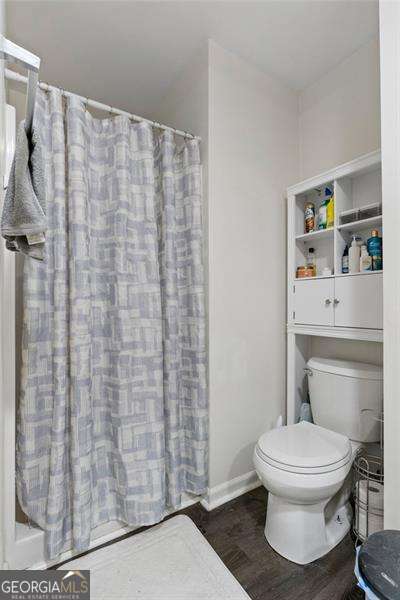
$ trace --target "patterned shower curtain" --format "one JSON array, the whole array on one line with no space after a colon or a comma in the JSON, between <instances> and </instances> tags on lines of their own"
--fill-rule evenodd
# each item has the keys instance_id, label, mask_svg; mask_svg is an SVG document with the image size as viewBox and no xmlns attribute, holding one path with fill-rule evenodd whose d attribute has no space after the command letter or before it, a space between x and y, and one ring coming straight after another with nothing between
<instances>
[{"instance_id":1,"label":"patterned shower curtain","mask_svg":"<svg viewBox=\"0 0 400 600\"><path fill-rule=\"evenodd\" d=\"M35 124L42 137L45 166L48 228L44 263L25 258L22 391L18 425L17 464L18 499L27 516L45 531L47 556L51 559L69 547L81 552L88 548L92 528L115 519L131 525L149 525L161 520L169 509L179 507L183 493L203 494L207 485L208 417L206 378L205 321L202 256L202 219L201 170L198 141L188 139L179 150L170 131L158 136L147 123L135 123L121 116L101 120L93 118L78 98L70 98L64 107L60 92L38 92Z\"/></svg>"}]
</instances>

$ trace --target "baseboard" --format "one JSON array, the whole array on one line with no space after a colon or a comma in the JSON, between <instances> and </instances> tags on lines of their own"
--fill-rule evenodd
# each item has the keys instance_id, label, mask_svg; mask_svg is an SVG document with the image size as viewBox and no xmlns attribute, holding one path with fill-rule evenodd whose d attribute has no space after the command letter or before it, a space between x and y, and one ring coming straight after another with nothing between
<instances>
[{"instance_id":1,"label":"baseboard","mask_svg":"<svg viewBox=\"0 0 400 600\"><path fill-rule=\"evenodd\" d=\"M227 502L237 497L262 485L255 470L254 470L211 488L209 488L207 493L200 502L203 507L208 511L210 511Z\"/></svg>"}]
</instances>

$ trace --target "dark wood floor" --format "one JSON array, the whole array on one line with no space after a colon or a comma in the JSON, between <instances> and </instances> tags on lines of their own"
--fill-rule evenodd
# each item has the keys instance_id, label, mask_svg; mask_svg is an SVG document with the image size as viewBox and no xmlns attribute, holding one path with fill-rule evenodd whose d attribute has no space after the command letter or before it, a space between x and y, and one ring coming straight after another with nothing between
<instances>
[{"instance_id":1,"label":"dark wood floor","mask_svg":"<svg viewBox=\"0 0 400 600\"><path fill-rule=\"evenodd\" d=\"M206 511L198 504L182 511L192 519L229 569L245 589L252 600L341 600L346 598L355 580L353 573L354 565L354 544L349 535L334 549L326 556L308 565L302 566L289 562L272 550L266 541L264 534L266 507L266 490L260 487L210 512ZM359 598L358 592L354 591L350 597Z\"/></svg>"},{"instance_id":2,"label":"dark wood floor","mask_svg":"<svg viewBox=\"0 0 400 600\"><path fill-rule=\"evenodd\" d=\"M297 565L286 560L272 550L265 539L264 534L266 507L266 490L260 487L208 513L199 503L180 512L191 518L228 568L245 589L252 600L339 600L364 598L363 593L353 589L355 579L353 574L354 564L354 544L349 535L333 550L326 556L306 566ZM143 528L124 537L143 531Z\"/></svg>"}]
</instances>

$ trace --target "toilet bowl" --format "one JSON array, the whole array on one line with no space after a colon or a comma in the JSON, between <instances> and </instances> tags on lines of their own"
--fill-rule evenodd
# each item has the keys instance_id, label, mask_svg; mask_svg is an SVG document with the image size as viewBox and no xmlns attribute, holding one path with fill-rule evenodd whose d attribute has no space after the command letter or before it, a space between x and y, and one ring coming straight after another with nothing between
<instances>
[{"instance_id":1,"label":"toilet bowl","mask_svg":"<svg viewBox=\"0 0 400 600\"><path fill-rule=\"evenodd\" d=\"M269 492L265 534L268 542L278 553L290 560L299 564L306 564L327 553L344 537L349 530L351 522L351 509L348 503L350 485L345 492L343 485L351 468L353 453L349 440L344 436L309 423L302 422L295 425L274 429L260 437L254 452L254 464L259 477Z\"/></svg>"},{"instance_id":2,"label":"toilet bowl","mask_svg":"<svg viewBox=\"0 0 400 600\"><path fill-rule=\"evenodd\" d=\"M276 428L263 434L257 442L254 452L254 465L259 477L269 493L265 529L265 535L268 542L279 554L298 564L306 564L324 555L337 545L350 529L352 516L349 500L351 488L351 467L356 451L362 443L379 441L379 424L374 416L379 415L382 408L382 368L374 365L322 358L310 358L305 369L307 375L311 406L315 424L304 422Z\"/></svg>"}]
</instances>

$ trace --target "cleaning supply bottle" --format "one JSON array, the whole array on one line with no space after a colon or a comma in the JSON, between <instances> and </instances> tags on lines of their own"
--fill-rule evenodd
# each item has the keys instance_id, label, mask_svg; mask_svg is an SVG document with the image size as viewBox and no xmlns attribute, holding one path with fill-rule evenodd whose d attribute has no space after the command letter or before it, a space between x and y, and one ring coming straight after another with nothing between
<instances>
[{"instance_id":1,"label":"cleaning supply bottle","mask_svg":"<svg viewBox=\"0 0 400 600\"><path fill-rule=\"evenodd\" d=\"M346 245L343 253L342 260L342 273L347 274L349 273L349 247L350 246Z\"/></svg>"},{"instance_id":2,"label":"cleaning supply bottle","mask_svg":"<svg viewBox=\"0 0 400 600\"><path fill-rule=\"evenodd\" d=\"M327 225L327 200L325 197L321 202L319 207L318 214L318 229L326 229Z\"/></svg>"},{"instance_id":3,"label":"cleaning supply bottle","mask_svg":"<svg viewBox=\"0 0 400 600\"><path fill-rule=\"evenodd\" d=\"M313 275L314 276L316 276L316 260L314 248L310 247L308 251L306 264L307 268L312 269Z\"/></svg>"},{"instance_id":4,"label":"cleaning supply bottle","mask_svg":"<svg viewBox=\"0 0 400 600\"><path fill-rule=\"evenodd\" d=\"M369 255L372 257L372 270L382 270L383 266L382 243L382 239L379 235L379 230L372 230L371 236L367 241L367 247Z\"/></svg>"},{"instance_id":5,"label":"cleaning supply bottle","mask_svg":"<svg viewBox=\"0 0 400 600\"><path fill-rule=\"evenodd\" d=\"M306 421L312 423L313 421L311 409L311 406L309 402L303 402L300 407L300 414L299 421Z\"/></svg>"},{"instance_id":6,"label":"cleaning supply bottle","mask_svg":"<svg viewBox=\"0 0 400 600\"><path fill-rule=\"evenodd\" d=\"M333 194L329 188L326 188L325 191L326 200L327 204L326 209L326 215L327 223L325 227L330 228L334 226L334 198Z\"/></svg>"},{"instance_id":7,"label":"cleaning supply bottle","mask_svg":"<svg viewBox=\"0 0 400 600\"><path fill-rule=\"evenodd\" d=\"M354 236L349 250L349 271L352 275L352 273L358 273L360 270L360 247L357 241L356 235Z\"/></svg>"},{"instance_id":8,"label":"cleaning supply bottle","mask_svg":"<svg viewBox=\"0 0 400 600\"><path fill-rule=\"evenodd\" d=\"M364 243L361 247L360 262L360 272L371 271L372 269L372 258L368 253L367 247Z\"/></svg>"}]
</instances>

